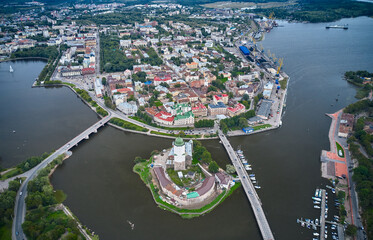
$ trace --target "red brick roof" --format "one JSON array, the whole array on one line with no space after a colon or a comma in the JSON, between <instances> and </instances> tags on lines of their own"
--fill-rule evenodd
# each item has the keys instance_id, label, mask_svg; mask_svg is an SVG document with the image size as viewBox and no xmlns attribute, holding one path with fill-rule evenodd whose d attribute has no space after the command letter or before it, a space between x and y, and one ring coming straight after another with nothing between
<instances>
[{"instance_id":1,"label":"red brick roof","mask_svg":"<svg viewBox=\"0 0 373 240\"><path fill-rule=\"evenodd\" d=\"M153 117L155 117L164 121L172 122L174 119L174 118L171 113L166 112L162 111L158 113Z\"/></svg>"},{"instance_id":2,"label":"red brick roof","mask_svg":"<svg viewBox=\"0 0 373 240\"><path fill-rule=\"evenodd\" d=\"M232 112L237 112L245 108L245 106L243 104L239 103L234 107L235 108L229 107L226 109Z\"/></svg>"}]
</instances>

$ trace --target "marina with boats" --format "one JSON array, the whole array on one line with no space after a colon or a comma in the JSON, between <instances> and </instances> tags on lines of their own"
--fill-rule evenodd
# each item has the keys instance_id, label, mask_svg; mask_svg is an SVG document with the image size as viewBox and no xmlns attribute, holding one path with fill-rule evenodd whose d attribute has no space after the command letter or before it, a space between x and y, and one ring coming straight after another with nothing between
<instances>
[{"instance_id":1,"label":"marina with boats","mask_svg":"<svg viewBox=\"0 0 373 240\"><path fill-rule=\"evenodd\" d=\"M344 239L343 230L343 225L339 223L339 216L334 215L332 221L328 221L328 214L329 210L328 205L328 194L327 190L323 189L316 189L314 196L312 196L313 203L315 209L320 209L321 213L320 214L320 218L317 218L314 220L306 218L304 220L303 218L297 219L297 223L298 223L303 227L314 230L312 239L315 240L334 239L332 240ZM334 194L336 190L332 187L327 185L326 187ZM338 210L340 204L338 200L335 200L335 206ZM330 230L328 235L328 226ZM319 227L319 232L316 231Z\"/></svg>"},{"instance_id":2,"label":"marina with boats","mask_svg":"<svg viewBox=\"0 0 373 240\"><path fill-rule=\"evenodd\" d=\"M248 163L248 162L244 155L242 149L241 151L240 147L239 147L236 152L239 158L247 171L252 171L252 165ZM248 174L251 181L256 189L261 189L261 187L258 183L258 181L257 181L254 173Z\"/></svg>"}]
</instances>

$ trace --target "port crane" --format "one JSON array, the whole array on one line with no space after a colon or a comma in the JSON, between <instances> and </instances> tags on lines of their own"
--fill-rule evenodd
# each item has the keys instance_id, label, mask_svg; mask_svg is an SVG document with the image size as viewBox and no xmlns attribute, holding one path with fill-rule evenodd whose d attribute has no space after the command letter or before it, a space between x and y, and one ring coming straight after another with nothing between
<instances>
[{"instance_id":1,"label":"port crane","mask_svg":"<svg viewBox=\"0 0 373 240\"><path fill-rule=\"evenodd\" d=\"M264 49L261 43L260 45L260 52L264 53L262 52L264 52Z\"/></svg>"},{"instance_id":2,"label":"port crane","mask_svg":"<svg viewBox=\"0 0 373 240\"><path fill-rule=\"evenodd\" d=\"M278 60L279 64L279 65L277 69L277 73L276 76L279 76L279 74L283 64L283 58L278 59L279 61Z\"/></svg>"},{"instance_id":3,"label":"port crane","mask_svg":"<svg viewBox=\"0 0 373 240\"><path fill-rule=\"evenodd\" d=\"M274 17L274 12L271 12L268 18L271 20L275 19L274 18L273 15Z\"/></svg>"}]
</instances>

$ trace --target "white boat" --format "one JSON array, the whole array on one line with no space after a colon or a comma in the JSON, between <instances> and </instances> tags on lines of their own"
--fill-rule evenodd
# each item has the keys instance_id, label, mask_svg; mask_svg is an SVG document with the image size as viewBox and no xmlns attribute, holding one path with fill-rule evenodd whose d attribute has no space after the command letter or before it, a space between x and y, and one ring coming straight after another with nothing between
<instances>
[{"instance_id":1,"label":"white boat","mask_svg":"<svg viewBox=\"0 0 373 240\"><path fill-rule=\"evenodd\" d=\"M313 201L314 204L320 204L320 202L318 201Z\"/></svg>"},{"instance_id":2,"label":"white boat","mask_svg":"<svg viewBox=\"0 0 373 240\"><path fill-rule=\"evenodd\" d=\"M257 179L254 177L250 177L251 180L255 181Z\"/></svg>"},{"instance_id":3,"label":"white boat","mask_svg":"<svg viewBox=\"0 0 373 240\"><path fill-rule=\"evenodd\" d=\"M315 210L316 209L320 209L320 206L316 205L314 205Z\"/></svg>"},{"instance_id":4,"label":"white boat","mask_svg":"<svg viewBox=\"0 0 373 240\"><path fill-rule=\"evenodd\" d=\"M317 236L315 237L319 236L319 233L315 232L314 234L313 232L313 236Z\"/></svg>"},{"instance_id":5,"label":"white boat","mask_svg":"<svg viewBox=\"0 0 373 240\"><path fill-rule=\"evenodd\" d=\"M261 186L255 185L254 187L257 189L261 189Z\"/></svg>"},{"instance_id":6,"label":"white boat","mask_svg":"<svg viewBox=\"0 0 373 240\"><path fill-rule=\"evenodd\" d=\"M246 164L245 169L249 171L253 169L247 165Z\"/></svg>"},{"instance_id":7,"label":"white boat","mask_svg":"<svg viewBox=\"0 0 373 240\"><path fill-rule=\"evenodd\" d=\"M10 65L10 70L9 70L11 73L15 71L13 69Z\"/></svg>"},{"instance_id":8,"label":"white boat","mask_svg":"<svg viewBox=\"0 0 373 240\"><path fill-rule=\"evenodd\" d=\"M320 198L312 197L313 200L321 202L321 199Z\"/></svg>"}]
</instances>

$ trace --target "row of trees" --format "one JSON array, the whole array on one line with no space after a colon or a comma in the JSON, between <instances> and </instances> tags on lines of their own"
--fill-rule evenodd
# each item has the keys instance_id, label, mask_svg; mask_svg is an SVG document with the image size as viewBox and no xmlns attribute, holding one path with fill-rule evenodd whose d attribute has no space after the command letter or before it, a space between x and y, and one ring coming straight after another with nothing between
<instances>
[{"instance_id":1,"label":"row of trees","mask_svg":"<svg viewBox=\"0 0 373 240\"><path fill-rule=\"evenodd\" d=\"M48 59L56 58L58 56L59 52L56 46L49 46L43 45L45 46L39 46L26 49L22 49L18 50L11 54L11 58L33 57L42 57Z\"/></svg>"},{"instance_id":2,"label":"row of trees","mask_svg":"<svg viewBox=\"0 0 373 240\"><path fill-rule=\"evenodd\" d=\"M145 122L145 123L149 125L153 125L152 120L152 118L144 112L143 112L140 110L138 110L135 116L139 118Z\"/></svg>"},{"instance_id":3,"label":"row of trees","mask_svg":"<svg viewBox=\"0 0 373 240\"><path fill-rule=\"evenodd\" d=\"M255 111L253 110L251 110L236 116L229 118L223 119L220 121L220 125L221 129L225 135L229 130L229 129L234 128L232 129L239 128L243 128L248 126L248 122L247 119L248 119L255 116Z\"/></svg>"},{"instance_id":4,"label":"row of trees","mask_svg":"<svg viewBox=\"0 0 373 240\"><path fill-rule=\"evenodd\" d=\"M44 152L40 157L34 156L29 158L25 161L22 162L16 167L19 168L24 172L25 172L31 169L37 165L49 156L51 153Z\"/></svg>"},{"instance_id":5,"label":"row of trees","mask_svg":"<svg viewBox=\"0 0 373 240\"><path fill-rule=\"evenodd\" d=\"M353 143L353 139L349 138L349 143L350 147L349 148L352 154L353 158L358 160L359 166L354 169L353 179L356 183L356 190L358 194L360 205L363 210L362 216L364 220L365 224L368 238L369 239L373 238L373 177L373 163L372 159L366 157L361 153L357 144Z\"/></svg>"},{"instance_id":6,"label":"row of trees","mask_svg":"<svg viewBox=\"0 0 373 240\"><path fill-rule=\"evenodd\" d=\"M8 228L10 233L10 231L11 231L14 208L16 196L18 191L21 184L20 185L19 179L15 179L15 180L9 182L9 186L8 190L5 191L0 194L0 228L1 228L6 225ZM12 237L10 236L5 236L5 232L0 232L0 239L7 239L7 237Z\"/></svg>"},{"instance_id":7,"label":"row of trees","mask_svg":"<svg viewBox=\"0 0 373 240\"><path fill-rule=\"evenodd\" d=\"M373 111L373 101L366 99L367 100L362 100L352 104L348 105L344 110L345 113L355 114L359 113L363 111L367 112L370 115L372 115Z\"/></svg>"},{"instance_id":8,"label":"row of trees","mask_svg":"<svg viewBox=\"0 0 373 240\"><path fill-rule=\"evenodd\" d=\"M112 118L111 120L110 118L110 123L112 123L116 125L124 128L127 129L146 132L149 130L145 128L144 128L129 122L123 120L118 118Z\"/></svg>"},{"instance_id":9,"label":"row of trees","mask_svg":"<svg viewBox=\"0 0 373 240\"><path fill-rule=\"evenodd\" d=\"M202 119L204 120L196 121L194 124L195 128L213 127L214 125L214 120Z\"/></svg>"}]
</instances>

